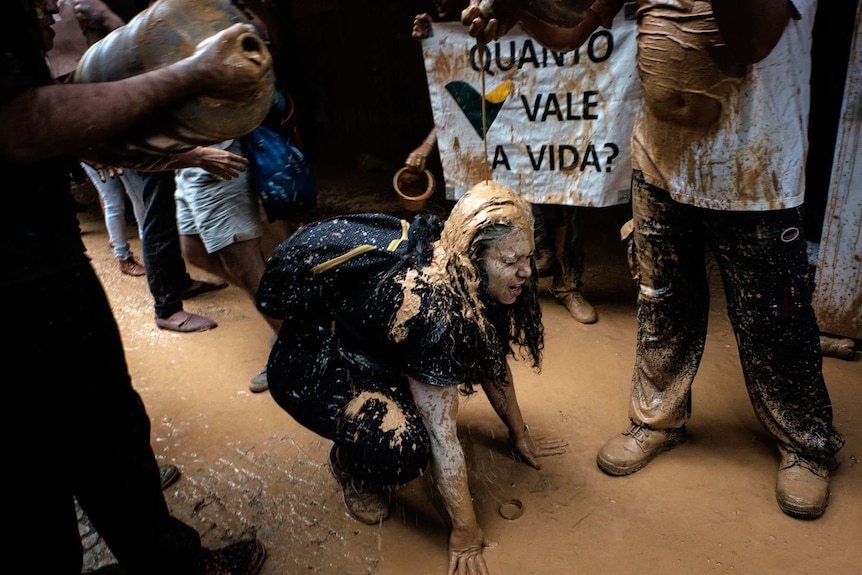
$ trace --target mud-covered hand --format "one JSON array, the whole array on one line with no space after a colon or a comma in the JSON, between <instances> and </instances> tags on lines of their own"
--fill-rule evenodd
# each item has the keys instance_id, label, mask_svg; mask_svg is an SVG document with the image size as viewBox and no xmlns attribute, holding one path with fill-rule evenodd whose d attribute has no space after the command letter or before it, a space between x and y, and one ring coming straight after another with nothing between
<instances>
[{"instance_id":1,"label":"mud-covered hand","mask_svg":"<svg viewBox=\"0 0 862 575\"><path fill-rule=\"evenodd\" d=\"M519 20L521 13L517 10L508 10L504 13L497 13L493 10L495 2L484 0L470 0L469 5L461 12L461 21L463 25L467 26L469 35L476 38L481 44L487 44L506 34Z\"/></svg>"},{"instance_id":2,"label":"mud-covered hand","mask_svg":"<svg viewBox=\"0 0 862 575\"><path fill-rule=\"evenodd\" d=\"M259 89L272 65L272 56L261 39L250 24L238 23L200 42L197 46L194 54L181 63L193 67L201 76L201 89L216 95L236 96L253 93Z\"/></svg>"},{"instance_id":3,"label":"mud-covered hand","mask_svg":"<svg viewBox=\"0 0 862 575\"><path fill-rule=\"evenodd\" d=\"M514 433L510 432L509 436L516 455L529 465L538 470L542 468L537 460L538 458L556 455L565 454L568 443L565 440L557 438L543 438L533 439L526 425L522 432Z\"/></svg>"},{"instance_id":4,"label":"mud-covered hand","mask_svg":"<svg viewBox=\"0 0 862 575\"><path fill-rule=\"evenodd\" d=\"M455 550L450 550L450 559L448 571L448 575L490 575L482 553L483 548L480 546L473 546L465 549Z\"/></svg>"},{"instance_id":5,"label":"mud-covered hand","mask_svg":"<svg viewBox=\"0 0 862 575\"><path fill-rule=\"evenodd\" d=\"M123 25L124 21L108 6L101 0L65 0L71 6L77 19L82 27L96 30L105 33L109 32Z\"/></svg>"},{"instance_id":6,"label":"mud-covered hand","mask_svg":"<svg viewBox=\"0 0 862 575\"><path fill-rule=\"evenodd\" d=\"M454 528L449 539L449 563L447 575L490 575L483 555L483 548L495 546L496 544L485 539L484 534L480 528L463 530Z\"/></svg>"},{"instance_id":7,"label":"mud-covered hand","mask_svg":"<svg viewBox=\"0 0 862 575\"><path fill-rule=\"evenodd\" d=\"M428 155L430 154L437 141L437 131L435 125L431 130L423 142L409 154L405 162L405 166L409 167L418 172L424 171Z\"/></svg>"},{"instance_id":8,"label":"mud-covered hand","mask_svg":"<svg viewBox=\"0 0 862 575\"><path fill-rule=\"evenodd\" d=\"M420 40L430 37L433 18L429 14L425 13L415 15L412 31L412 38Z\"/></svg>"}]
</instances>

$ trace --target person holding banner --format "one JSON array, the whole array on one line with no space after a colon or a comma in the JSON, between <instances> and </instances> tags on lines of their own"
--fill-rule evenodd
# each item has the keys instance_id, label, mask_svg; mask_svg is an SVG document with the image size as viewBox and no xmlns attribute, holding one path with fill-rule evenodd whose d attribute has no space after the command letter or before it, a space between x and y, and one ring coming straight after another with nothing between
<instances>
[{"instance_id":1,"label":"person holding banner","mask_svg":"<svg viewBox=\"0 0 862 575\"><path fill-rule=\"evenodd\" d=\"M819 331L812 306L813 278L808 263L802 217L810 83L812 28L817 0L639 0L637 64L644 96L632 137L634 244L639 285L637 352L632 384L628 431L609 440L597 453L597 465L608 474L619 476L638 472L659 454L684 443L691 414L691 388L705 345L710 296L703 251L709 246L721 271L728 311L737 341L745 382L757 419L776 440L780 460L774 495L782 512L803 519L818 519L828 506L830 465L845 440L833 427L832 403L823 378ZM591 5L581 25L567 29L532 21L522 22L537 39L555 49L572 50L580 39L622 6L619 0L600 0ZM478 0L472 0L461 21L482 41L500 35L517 17L517 13L493 14L481 10Z\"/></svg>"},{"instance_id":2,"label":"person holding banner","mask_svg":"<svg viewBox=\"0 0 862 575\"><path fill-rule=\"evenodd\" d=\"M584 228L582 210L577 206L542 204L532 204L532 211L535 221L535 262L540 276L553 275L551 291L557 301L564 306L573 318L580 323L591 324L599 320L595 307L586 300L581 292L585 260L584 255ZM462 11L468 4L466 0L435 0L436 19L428 12L419 13L414 18L412 37L420 42L430 36L433 21L449 22L458 20ZM423 142L408 154L404 165L420 172L425 169L427 157L438 143L437 127L433 126Z\"/></svg>"},{"instance_id":3,"label":"person holding banner","mask_svg":"<svg viewBox=\"0 0 862 575\"><path fill-rule=\"evenodd\" d=\"M418 217L411 223L386 214L350 214L306 224L275 249L260 284L256 305L262 313L284 321L268 363L267 374L272 398L303 426L333 442L327 463L342 491L345 507L354 518L366 524L377 524L389 517L391 489L420 477L429 468L449 516L449 574L488 574L482 550L487 544L472 504L466 459L456 430L460 396L472 394L478 384L507 429L513 455L538 470L540 457L565 453L565 440L533 438L521 413L508 360L514 354L540 368L543 333L532 254L534 246L530 204L495 181L474 186L454 205L445 223L432 216Z\"/></svg>"}]
</instances>

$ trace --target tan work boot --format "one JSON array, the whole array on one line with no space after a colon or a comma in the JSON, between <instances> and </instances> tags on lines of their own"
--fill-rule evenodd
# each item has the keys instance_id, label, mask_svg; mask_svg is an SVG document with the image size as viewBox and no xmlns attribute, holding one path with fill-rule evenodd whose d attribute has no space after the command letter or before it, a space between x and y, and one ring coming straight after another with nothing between
<instances>
[{"instance_id":1,"label":"tan work boot","mask_svg":"<svg viewBox=\"0 0 862 575\"><path fill-rule=\"evenodd\" d=\"M661 430L653 430L633 423L631 428L626 432L607 441L597 454L597 464L602 471L615 476L621 476L631 474L645 467L656 455L669 450L685 442L686 438L685 428Z\"/></svg>"},{"instance_id":2,"label":"tan work boot","mask_svg":"<svg viewBox=\"0 0 862 575\"><path fill-rule=\"evenodd\" d=\"M334 445L329 456L329 468L342 489L343 501L349 513L358 520L369 525L376 525L388 518L390 514L390 510L386 490L376 489L355 480L339 466L337 459L337 449Z\"/></svg>"},{"instance_id":3,"label":"tan work boot","mask_svg":"<svg viewBox=\"0 0 862 575\"><path fill-rule=\"evenodd\" d=\"M830 494L829 485L829 471L824 462L807 459L779 444L778 449L781 455L781 459L776 484L776 498L779 506L784 513L793 517L804 519L815 519L820 517L827 507Z\"/></svg>"},{"instance_id":4,"label":"tan work boot","mask_svg":"<svg viewBox=\"0 0 862 575\"><path fill-rule=\"evenodd\" d=\"M554 295L561 304L565 306L573 318L580 323L588 324L595 323L598 319L596 310L591 304L584 299L580 291L571 291L567 292L556 292Z\"/></svg>"}]
</instances>

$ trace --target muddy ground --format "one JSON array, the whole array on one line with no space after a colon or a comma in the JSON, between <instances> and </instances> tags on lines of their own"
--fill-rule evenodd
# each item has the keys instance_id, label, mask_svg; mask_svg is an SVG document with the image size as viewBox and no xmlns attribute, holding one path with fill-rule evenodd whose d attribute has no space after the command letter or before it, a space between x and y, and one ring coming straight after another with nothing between
<instances>
[{"instance_id":1,"label":"muddy ground","mask_svg":"<svg viewBox=\"0 0 862 575\"><path fill-rule=\"evenodd\" d=\"M714 292L706 354L695 384L689 442L627 478L606 477L595 465L595 452L609 436L624 431L636 333L635 292L616 231L627 218L625 206L590 210L584 295L597 307L600 319L595 325L579 325L547 292L542 300L547 337L543 373L513 364L521 407L534 435L567 439L567 454L544 460L541 472L515 462L508 451L505 430L481 393L464 401L459 418L477 514L488 538L497 544L484 553L492 575L776 573L845 575L860 572L862 561L862 360L824 359L824 371L835 409L835 423L848 439L833 477L831 505L823 518L810 523L785 516L775 504L774 487L778 458L771 439L755 419L744 388L735 342L727 321L717 273L712 273ZM186 309L215 319L220 327L206 333L180 334L157 329L145 279L122 275L116 266L97 204L81 215L83 237L113 305L124 339L130 372L152 418L152 443L159 461L177 464L183 477L164 493L173 513L198 528L206 545L216 546L253 530L269 549L263 575L446 575L448 534L438 509L428 501L428 483L422 478L398 490L393 516L381 526L370 527L352 520L343 509L340 491L325 464L330 444L296 424L267 394L250 394L246 384L266 362L271 334L249 299L234 286L186 302ZM389 211L404 215L390 186L391 172L318 172L322 208L314 216L355 211ZM96 536L88 535L87 570L112 559ZM524 515L513 521L501 517L499 507L511 499L523 501ZM439 189L427 209L444 213L447 205ZM133 240L133 249L140 257L140 241ZM207 276L191 267L194 277Z\"/></svg>"}]
</instances>

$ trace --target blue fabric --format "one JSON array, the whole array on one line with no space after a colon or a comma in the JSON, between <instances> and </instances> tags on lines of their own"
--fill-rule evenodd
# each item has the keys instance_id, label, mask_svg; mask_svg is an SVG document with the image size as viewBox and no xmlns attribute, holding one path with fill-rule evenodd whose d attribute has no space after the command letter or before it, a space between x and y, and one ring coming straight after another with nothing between
<instances>
[{"instance_id":1,"label":"blue fabric","mask_svg":"<svg viewBox=\"0 0 862 575\"><path fill-rule=\"evenodd\" d=\"M317 197L317 188L304 155L285 138L275 131L262 125L243 138L243 149L249 161L249 174L251 183L260 195L267 217L270 222L292 216L304 209L315 206Z\"/></svg>"}]
</instances>

